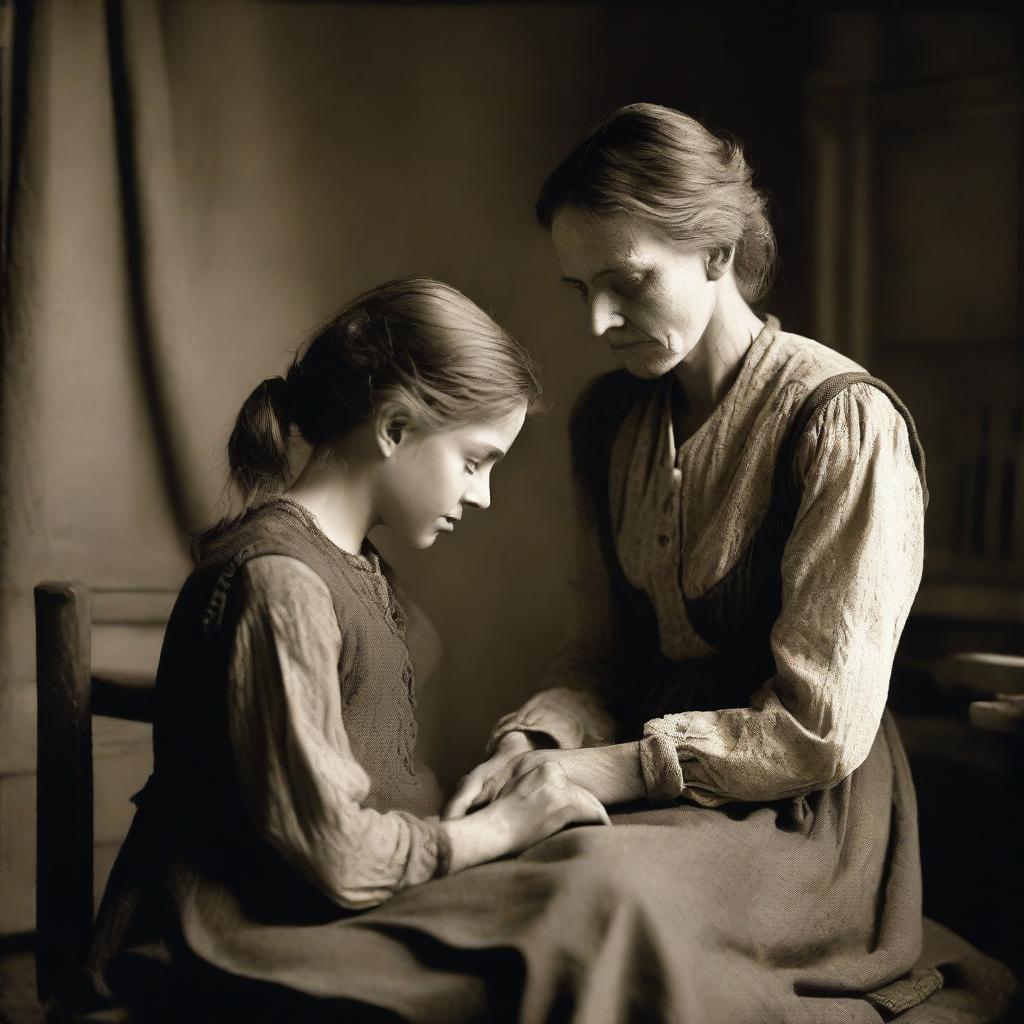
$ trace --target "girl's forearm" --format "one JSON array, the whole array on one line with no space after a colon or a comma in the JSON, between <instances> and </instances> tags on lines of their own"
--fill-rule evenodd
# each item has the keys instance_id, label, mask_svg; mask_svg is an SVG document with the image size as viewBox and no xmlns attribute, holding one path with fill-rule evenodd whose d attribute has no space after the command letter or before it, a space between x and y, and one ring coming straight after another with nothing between
<instances>
[{"instance_id":1,"label":"girl's forearm","mask_svg":"<svg viewBox=\"0 0 1024 1024\"><path fill-rule=\"evenodd\" d=\"M493 860L508 852L510 840L503 822L488 807L468 817L442 822L440 826L446 833L450 846L448 873L453 874L472 866Z\"/></svg>"}]
</instances>

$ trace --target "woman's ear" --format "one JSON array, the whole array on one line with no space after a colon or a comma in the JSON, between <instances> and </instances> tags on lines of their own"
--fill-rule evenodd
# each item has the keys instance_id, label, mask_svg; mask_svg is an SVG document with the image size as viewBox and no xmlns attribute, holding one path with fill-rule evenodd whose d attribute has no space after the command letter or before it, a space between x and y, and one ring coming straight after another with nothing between
<instances>
[{"instance_id":1,"label":"woman's ear","mask_svg":"<svg viewBox=\"0 0 1024 1024\"><path fill-rule=\"evenodd\" d=\"M387 459L398 448L407 434L410 427L410 419L405 410L395 403L388 403L382 405L377 409L374 419L374 439L381 454Z\"/></svg>"},{"instance_id":2,"label":"woman's ear","mask_svg":"<svg viewBox=\"0 0 1024 1024\"><path fill-rule=\"evenodd\" d=\"M705 259L708 281L714 281L721 279L732 265L735 249L732 245L707 249L705 253Z\"/></svg>"}]
</instances>

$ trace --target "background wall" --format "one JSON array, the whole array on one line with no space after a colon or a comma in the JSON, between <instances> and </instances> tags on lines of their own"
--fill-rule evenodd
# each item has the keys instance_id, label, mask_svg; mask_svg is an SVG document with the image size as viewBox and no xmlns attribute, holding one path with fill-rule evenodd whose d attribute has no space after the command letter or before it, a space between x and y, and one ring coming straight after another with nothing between
<instances>
[{"instance_id":1,"label":"background wall","mask_svg":"<svg viewBox=\"0 0 1024 1024\"><path fill-rule=\"evenodd\" d=\"M0 932L32 927L31 821L34 796L32 584L45 577L78 577L125 600L161 601L147 592L175 590L188 571L186 532L210 519L221 487L226 433L243 398L261 378L280 372L307 331L357 291L393 276L421 272L464 290L536 353L551 407L547 420L531 424L496 474L492 510L467 516L456 535L417 555L384 548L442 636L445 654L422 696L422 748L447 787L477 759L492 721L536 688L562 629L562 587L571 533L565 425L571 401L587 379L611 365L601 343L589 338L576 301L564 290L545 234L532 220L532 201L545 174L596 119L622 103L643 99L675 106L743 139L764 187L774 196L783 270L767 306L791 329L857 352L847 333L847 266L826 262L834 248L848 248L842 215L830 240L821 236L822 211L844 209L848 180L840 174L835 198L821 197L821 120L813 112L821 81L856 84L888 76L893 61L908 78L971 73L950 54L976 51L984 68L1017 69L1017 28L997 13L952 12L891 18L655 5L382 5L378 4L43 1L6 6L8 67L3 380L3 602L0 618ZM99 840L112 850L126 822L128 795L147 771L145 733L101 729L97 748ZM112 630L98 638L97 660L154 662L160 639L156 629L141 645ZM890 66L864 64L888 40ZM829 122L832 136L849 141L849 125ZM1017 269L993 286L1014 293ZM918 303L942 305L943 293L925 291Z\"/></svg>"}]
</instances>

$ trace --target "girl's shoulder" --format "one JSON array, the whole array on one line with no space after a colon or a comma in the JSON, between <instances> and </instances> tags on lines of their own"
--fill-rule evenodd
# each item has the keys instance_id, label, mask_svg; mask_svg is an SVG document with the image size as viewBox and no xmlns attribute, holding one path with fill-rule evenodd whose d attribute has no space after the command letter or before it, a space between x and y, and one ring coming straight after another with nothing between
<instances>
[{"instance_id":1,"label":"girl's shoulder","mask_svg":"<svg viewBox=\"0 0 1024 1024\"><path fill-rule=\"evenodd\" d=\"M234 583L240 599L247 605L268 608L293 608L300 609L319 605L332 606L332 596L327 583L305 562L291 555L274 553L256 554L247 560L236 571Z\"/></svg>"},{"instance_id":2,"label":"girl's shoulder","mask_svg":"<svg viewBox=\"0 0 1024 1024\"><path fill-rule=\"evenodd\" d=\"M304 618L314 620L318 627L333 633L340 630L330 587L307 562L291 554L272 552L245 551L246 556L219 567L219 572L214 579L201 567L198 573L207 576L206 599L200 615L201 628L206 636L232 634L240 620L257 621L287 629L287 624Z\"/></svg>"}]
</instances>

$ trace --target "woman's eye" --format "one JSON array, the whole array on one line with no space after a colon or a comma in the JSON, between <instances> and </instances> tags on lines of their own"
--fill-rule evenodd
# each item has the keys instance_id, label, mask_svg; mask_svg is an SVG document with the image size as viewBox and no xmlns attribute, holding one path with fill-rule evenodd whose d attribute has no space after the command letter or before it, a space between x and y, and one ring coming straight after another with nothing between
<instances>
[{"instance_id":1,"label":"woman's eye","mask_svg":"<svg viewBox=\"0 0 1024 1024\"><path fill-rule=\"evenodd\" d=\"M640 294L650 283L650 272L643 272L627 275L623 280L623 285L621 290L631 297Z\"/></svg>"},{"instance_id":2,"label":"woman's eye","mask_svg":"<svg viewBox=\"0 0 1024 1024\"><path fill-rule=\"evenodd\" d=\"M474 460L467 460L465 466L466 473L470 475L473 475L479 467L479 463Z\"/></svg>"}]
</instances>

